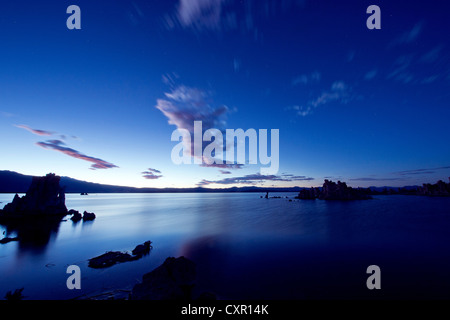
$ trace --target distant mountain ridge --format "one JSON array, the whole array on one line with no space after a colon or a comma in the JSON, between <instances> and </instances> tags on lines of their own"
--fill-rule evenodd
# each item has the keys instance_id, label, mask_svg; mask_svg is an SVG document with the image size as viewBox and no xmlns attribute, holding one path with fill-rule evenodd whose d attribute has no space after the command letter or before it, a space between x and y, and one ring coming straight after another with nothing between
<instances>
[{"instance_id":1,"label":"distant mountain ridge","mask_svg":"<svg viewBox=\"0 0 450 320\"><path fill-rule=\"evenodd\" d=\"M298 192L303 188L299 187L281 188L259 187L234 187L223 189L215 189L196 187L198 188L139 188L122 186L108 185L83 181L63 176L60 181L60 185L65 187L65 193L172 193L195 192L279 192ZM0 193L25 193L28 189L31 183L33 176L20 174L16 172L4 170L0 170Z\"/></svg>"}]
</instances>

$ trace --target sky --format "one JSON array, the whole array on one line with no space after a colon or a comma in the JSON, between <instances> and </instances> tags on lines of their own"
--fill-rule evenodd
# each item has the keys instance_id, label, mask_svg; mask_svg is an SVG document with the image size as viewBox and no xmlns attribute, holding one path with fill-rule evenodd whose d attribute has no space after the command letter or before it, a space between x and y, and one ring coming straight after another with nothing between
<instances>
[{"instance_id":1,"label":"sky","mask_svg":"<svg viewBox=\"0 0 450 320\"><path fill-rule=\"evenodd\" d=\"M220 188L238 186L321 186L324 179L345 181L352 186L401 186L435 182L450 177L449 119L450 77L449 4L444 1L409 1L239 0L29 1L16 0L2 3L0 14L0 130L1 144L0 169L33 175L44 175L49 172L91 182L140 187L197 187ZM278 170L270 174L262 174L263 163L175 164L171 150L180 143L171 139L174 130L185 130L193 136L193 121L203 121L203 130L216 129L224 133L228 129L279 130ZM381 29L368 29L366 22L371 15L366 12L370 5L379 5ZM80 7L80 29L69 29L66 22L73 12L65 12L71 4ZM182 154L196 158L192 150L186 148Z\"/></svg>"}]
</instances>

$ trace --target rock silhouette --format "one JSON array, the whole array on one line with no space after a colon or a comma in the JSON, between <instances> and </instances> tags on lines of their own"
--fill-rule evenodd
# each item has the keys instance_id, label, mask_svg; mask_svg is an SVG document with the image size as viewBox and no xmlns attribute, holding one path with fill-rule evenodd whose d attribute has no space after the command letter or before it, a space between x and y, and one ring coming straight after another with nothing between
<instances>
[{"instance_id":1,"label":"rock silhouette","mask_svg":"<svg viewBox=\"0 0 450 320\"><path fill-rule=\"evenodd\" d=\"M60 177L53 174L48 174L43 177L33 177L32 182L25 196L21 197L16 194L12 202L6 205L0 213L0 217L11 218L17 218L33 216L65 216L67 213L67 209L65 203L65 197L64 188L59 186Z\"/></svg>"},{"instance_id":2,"label":"rock silhouette","mask_svg":"<svg viewBox=\"0 0 450 320\"><path fill-rule=\"evenodd\" d=\"M91 212L84 211L83 216L83 221L91 221L95 219L96 217L94 213L89 213Z\"/></svg>"},{"instance_id":3,"label":"rock silhouette","mask_svg":"<svg viewBox=\"0 0 450 320\"><path fill-rule=\"evenodd\" d=\"M6 238L2 239L2 243L6 243L18 240L20 249L30 249L36 252L40 252L44 250L50 240L57 234L60 223L67 214L71 214L73 221L81 220L81 214L75 210L68 211L65 202L65 195L64 188L60 186L60 177L51 173L41 177L32 177L30 185L25 195L21 197L17 194L14 197L12 202L6 205L3 210L0 210L0 223L5 226L8 234L16 233L17 238ZM94 220L95 214L87 212L85 220Z\"/></svg>"},{"instance_id":4,"label":"rock silhouette","mask_svg":"<svg viewBox=\"0 0 450 320\"><path fill-rule=\"evenodd\" d=\"M146 241L146 242L135 247L132 251L131 256L128 252L112 251L107 252L99 256L89 259L88 267L99 269L100 268L106 268L114 265L118 263L133 261L137 260L141 258L145 255L149 253L152 248L151 241Z\"/></svg>"},{"instance_id":5,"label":"rock silhouette","mask_svg":"<svg viewBox=\"0 0 450 320\"><path fill-rule=\"evenodd\" d=\"M330 180L325 180L322 188L308 188L301 190L296 198L298 199L311 200L309 199L332 200L364 200L373 198L369 194L368 190L361 188L356 188L348 187L346 183L339 181L336 183Z\"/></svg>"},{"instance_id":6,"label":"rock silhouette","mask_svg":"<svg viewBox=\"0 0 450 320\"><path fill-rule=\"evenodd\" d=\"M440 180L435 184L423 184L423 187L419 187L418 194L422 195L431 196L446 196L446 197L450 196L450 183L445 183L444 181ZM450 182L450 178L449 176L449 180Z\"/></svg>"},{"instance_id":7,"label":"rock silhouette","mask_svg":"<svg viewBox=\"0 0 450 320\"><path fill-rule=\"evenodd\" d=\"M68 214L72 215L71 219L73 222L77 222L81 220L82 219L82 215L76 210L72 209L70 210L69 210Z\"/></svg>"}]
</instances>

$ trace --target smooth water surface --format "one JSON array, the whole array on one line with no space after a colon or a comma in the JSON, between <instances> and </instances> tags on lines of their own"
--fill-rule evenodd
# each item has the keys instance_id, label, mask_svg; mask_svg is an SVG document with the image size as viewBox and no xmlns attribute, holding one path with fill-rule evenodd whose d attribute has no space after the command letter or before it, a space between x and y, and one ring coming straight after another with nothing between
<instances>
[{"instance_id":1,"label":"smooth water surface","mask_svg":"<svg viewBox=\"0 0 450 320\"><path fill-rule=\"evenodd\" d=\"M68 217L56 227L38 231L33 230L36 241L19 241L0 245L0 299L8 291L23 287L26 299L64 299L93 295L118 288L129 290L142 279L142 275L160 265L167 257L184 255L197 263L198 287L213 292L221 299L291 299L314 298L367 298L450 297L450 198L433 198L414 196L377 196L373 200L341 202L313 200L294 200L295 193L280 193L278 199L261 199L259 193L205 193L167 194L92 194L85 196L71 194L65 195L68 209L93 212L98 216L94 221L73 223ZM109 251L126 251L147 240L153 241L153 251L140 260L118 264L106 269L88 269L88 259ZM372 264L380 266L382 274L382 290L367 290L367 267ZM67 265L77 264L82 270L81 290L67 290ZM0 208L13 199L14 194L0 194ZM17 232L0 225L3 236L15 236Z\"/></svg>"}]
</instances>

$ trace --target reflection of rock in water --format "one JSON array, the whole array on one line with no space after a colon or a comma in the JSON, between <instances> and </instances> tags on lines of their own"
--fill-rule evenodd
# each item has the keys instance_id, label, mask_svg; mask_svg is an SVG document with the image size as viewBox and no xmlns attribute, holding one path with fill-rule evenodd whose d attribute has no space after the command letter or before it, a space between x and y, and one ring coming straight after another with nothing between
<instances>
[{"instance_id":1,"label":"reflection of rock in water","mask_svg":"<svg viewBox=\"0 0 450 320\"><path fill-rule=\"evenodd\" d=\"M7 234L16 234L19 241L19 249L29 251L33 251L37 253L44 250L51 239L55 237L59 229L59 225L61 221L61 218L52 218L41 218L39 219L33 218L17 221L10 221L1 224L5 225Z\"/></svg>"},{"instance_id":2,"label":"reflection of rock in water","mask_svg":"<svg viewBox=\"0 0 450 320\"><path fill-rule=\"evenodd\" d=\"M227 237L217 236L205 236L185 243L181 250L180 254L192 260L197 266L197 284L200 289L213 290L219 297L222 293L217 291L224 286L233 285L234 280L226 277L227 271L225 270L232 270L237 263L230 253L234 251L228 238Z\"/></svg>"},{"instance_id":3,"label":"reflection of rock in water","mask_svg":"<svg viewBox=\"0 0 450 320\"><path fill-rule=\"evenodd\" d=\"M16 194L12 202L6 205L3 210L0 210L0 223L6 227L7 234L16 233L19 241L19 249L43 250L51 239L58 231L61 220L67 213L67 209L65 205L65 198L64 189L59 186L60 177L53 174L49 174L44 177L34 177L30 186L25 196L20 197Z\"/></svg>"},{"instance_id":4,"label":"reflection of rock in water","mask_svg":"<svg viewBox=\"0 0 450 320\"><path fill-rule=\"evenodd\" d=\"M196 271L195 263L184 257L174 258L169 256L163 264L152 271L144 275L142 283L136 284L133 289L130 295L131 300L192 300L192 289L195 285Z\"/></svg>"}]
</instances>

